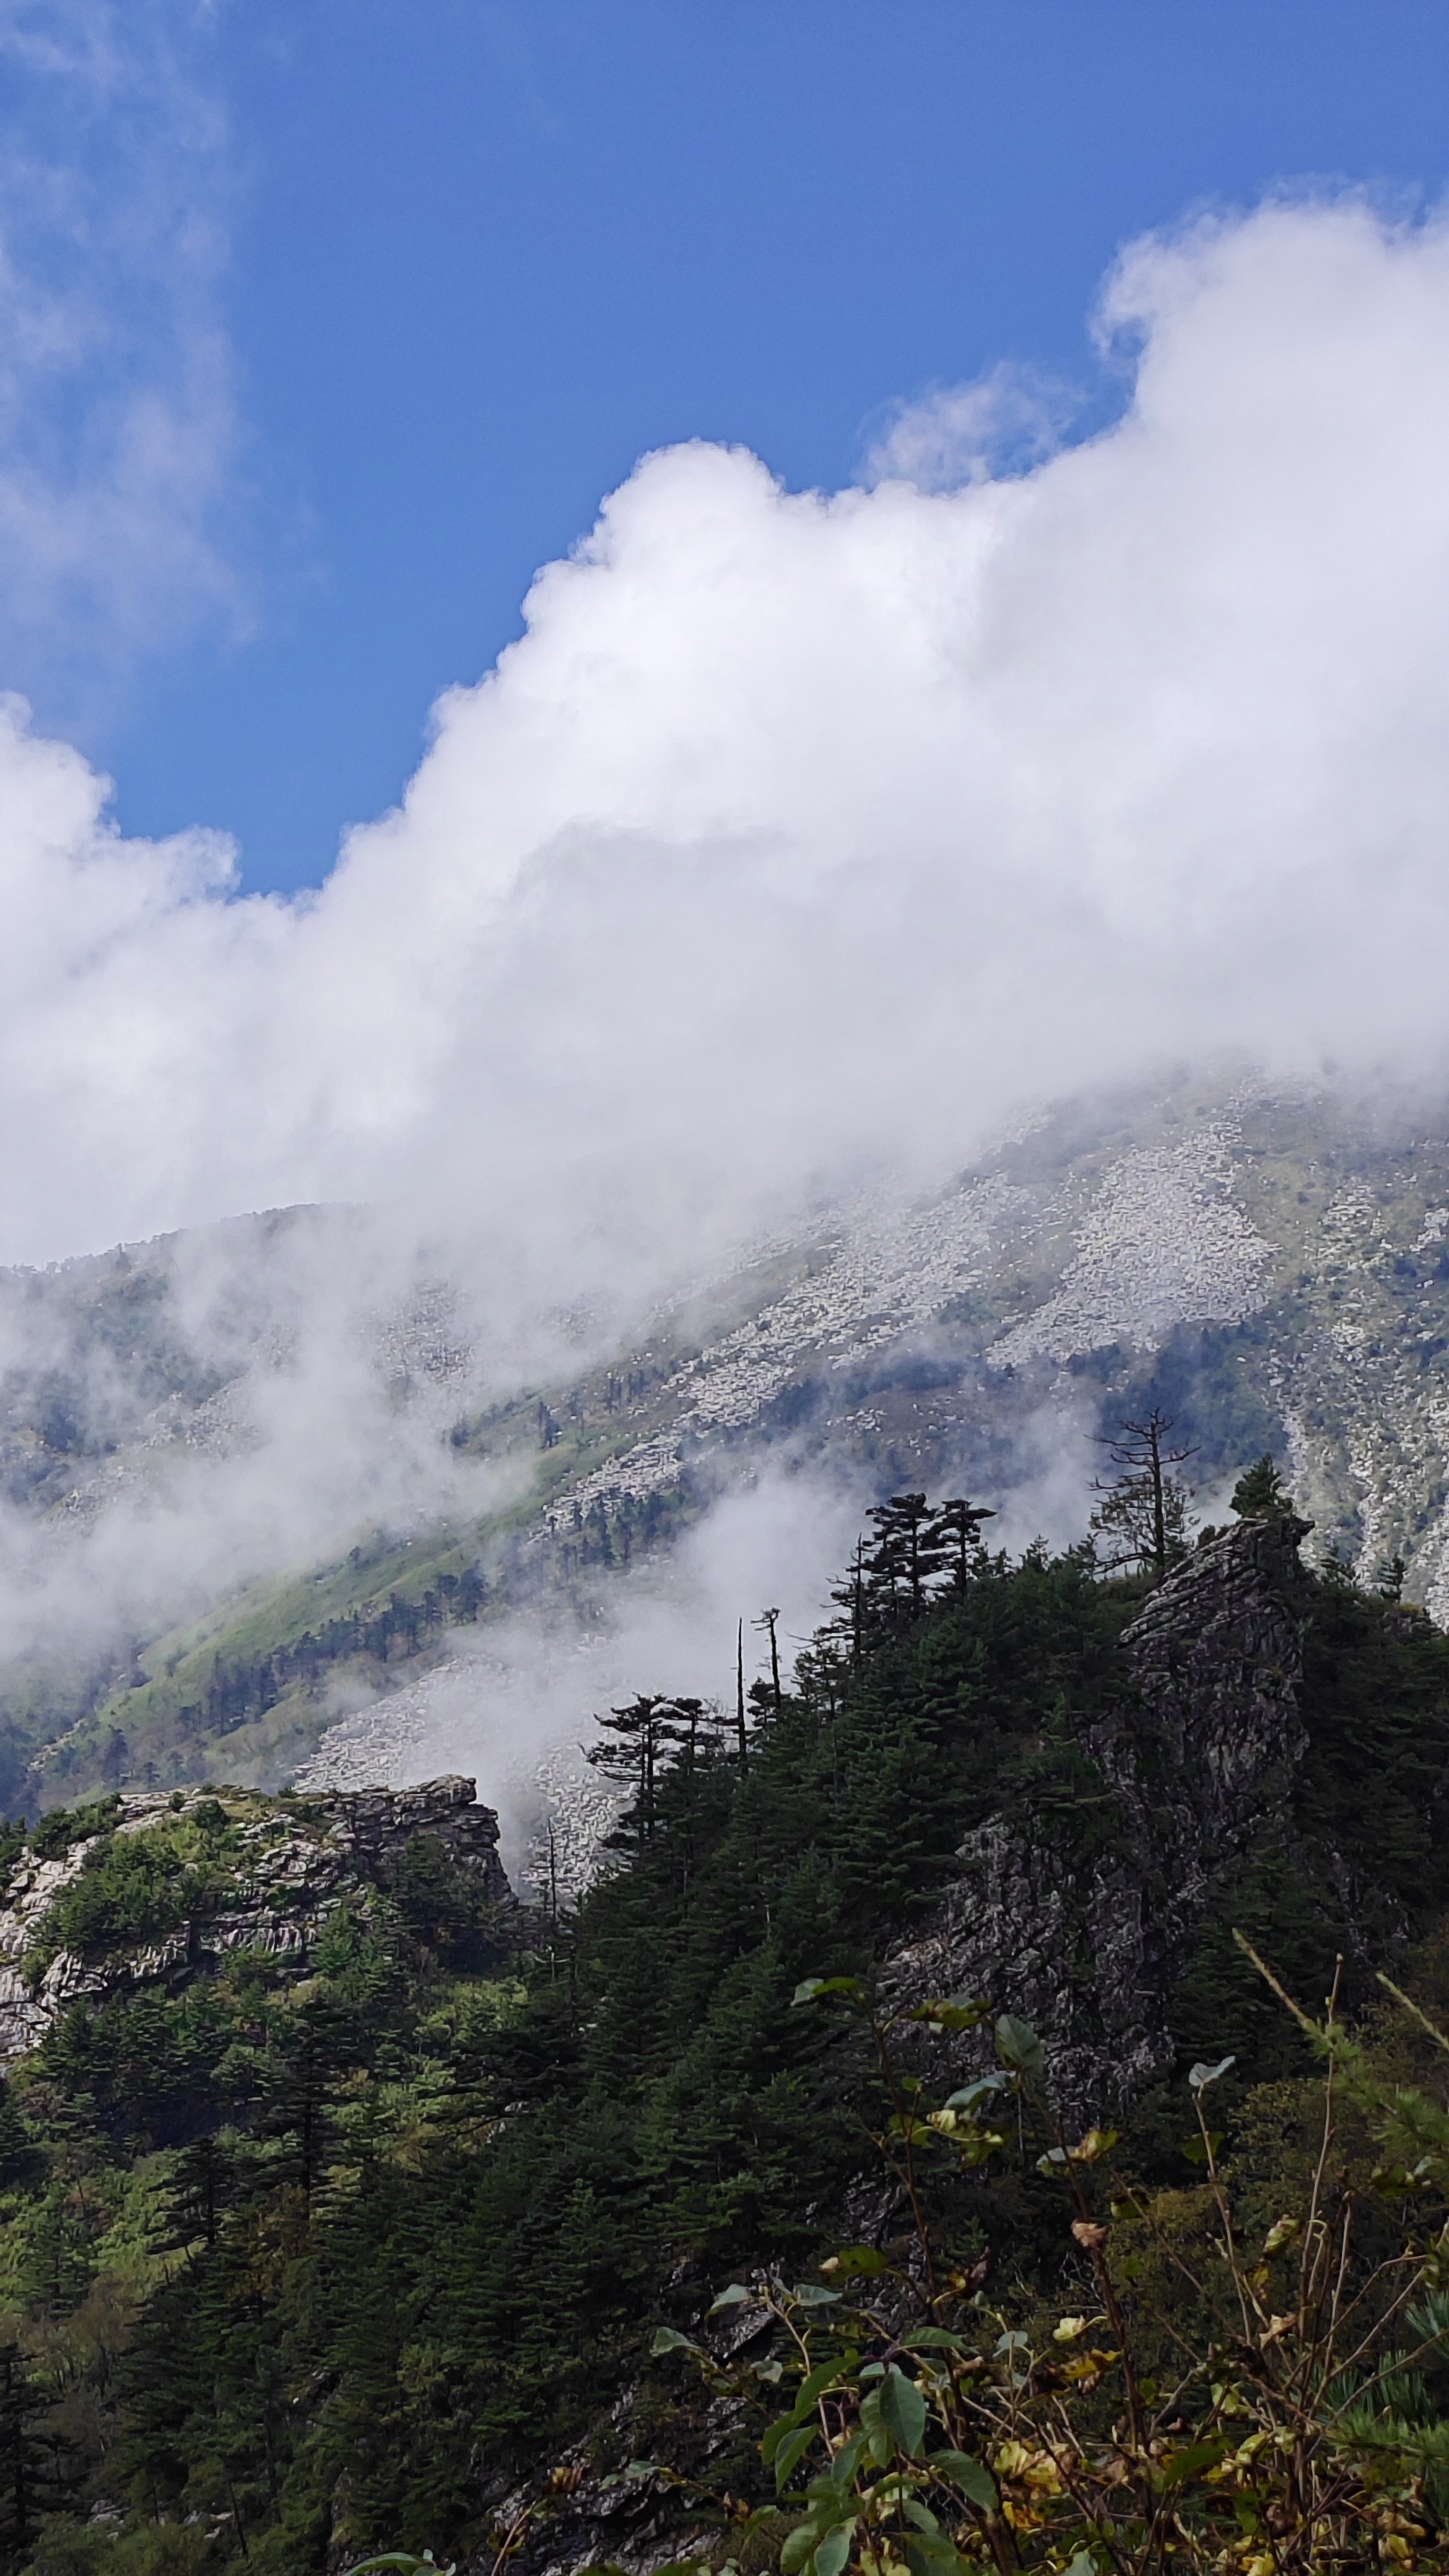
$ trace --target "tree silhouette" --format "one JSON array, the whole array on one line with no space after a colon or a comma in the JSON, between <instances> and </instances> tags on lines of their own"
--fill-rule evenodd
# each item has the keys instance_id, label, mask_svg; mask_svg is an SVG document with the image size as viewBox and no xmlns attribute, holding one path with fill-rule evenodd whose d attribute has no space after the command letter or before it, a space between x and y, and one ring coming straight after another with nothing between
<instances>
[{"instance_id":1,"label":"tree silhouette","mask_svg":"<svg viewBox=\"0 0 1449 2576\"><path fill-rule=\"evenodd\" d=\"M933 1538L950 1557L952 1588L964 1593L969 1579L971 1562L980 1544L980 1527L984 1520L997 1515L991 1509L974 1505L964 1498L950 1498L938 1506L933 1517Z\"/></svg>"},{"instance_id":2,"label":"tree silhouette","mask_svg":"<svg viewBox=\"0 0 1449 2576\"><path fill-rule=\"evenodd\" d=\"M1105 1542L1107 1552L1101 1560L1106 1571L1150 1569L1160 1584L1172 1564L1186 1553L1191 1488L1171 1471L1198 1453L1194 1444L1168 1445L1176 1422L1155 1407L1142 1419L1120 1421L1116 1433L1102 1441L1118 1474L1110 1480L1094 1479L1094 1490L1103 1498L1090 1518L1093 1538Z\"/></svg>"}]
</instances>

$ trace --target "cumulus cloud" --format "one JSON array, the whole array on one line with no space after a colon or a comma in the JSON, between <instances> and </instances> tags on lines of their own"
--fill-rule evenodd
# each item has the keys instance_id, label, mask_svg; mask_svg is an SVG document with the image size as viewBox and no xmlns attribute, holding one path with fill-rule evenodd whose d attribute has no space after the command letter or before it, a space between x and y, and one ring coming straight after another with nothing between
<instances>
[{"instance_id":1,"label":"cumulus cloud","mask_svg":"<svg viewBox=\"0 0 1449 2576\"><path fill-rule=\"evenodd\" d=\"M1449 231L1396 226L1352 202L1280 205L1134 246L1104 287L1100 328L1136 365L1131 402L1109 431L1009 476L935 490L907 479L912 432L897 422L894 470L867 490L790 494L750 454L695 443L649 457L606 503L593 534L534 584L523 637L481 684L446 694L402 808L351 835L326 887L298 903L234 898L215 842L124 843L106 826L102 783L9 710L0 729L0 917L4 922L2 1252L31 1259L292 1198L383 1199L470 1243L502 1306L590 1290L632 1297L853 1168L931 1168L962 1157L1016 1099L1231 1045L1295 1060L1438 1053L1449 902ZM920 433L939 482L939 405Z\"/></svg>"},{"instance_id":2,"label":"cumulus cloud","mask_svg":"<svg viewBox=\"0 0 1449 2576\"><path fill-rule=\"evenodd\" d=\"M1061 443L1079 404L1069 387L1021 365L1001 361L973 383L935 389L923 397L892 406L887 426L870 447L866 464L868 481L904 480L923 492L947 490L1024 470L1041 461Z\"/></svg>"},{"instance_id":3,"label":"cumulus cloud","mask_svg":"<svg viewBox=\"0 0 1449 2576\"><path fill-rule=\"evenodd\" d=\"M926 1180L967 1159L1019 1102L1202 1054L1442 1073L1449 867L1449 231L1345 202L1281 205L1134 245L1103 287L1098 329L1132 383L1122 417L1089 441L1052 447L1002 379L898 416L865 484L834 495L788 493L753 455L695 443L644 459L573 555L538 576L523 637L480 684L448 693L402 807L350 836L325 887L297 900L237 897L228 847L203 829L162 844L122 840L107 818L107 783L6 701L0 726L0 1261L43 1260L291 1201L366 1203L385 1217L299 1236L278 1296L286 1365L251 1369L224 1459L179 1459L76 1529L0 1526L10 1603L0 1649L20 1653L78 1599L76 1642L154 1627L231 1579L325 1549L370 1515L399 1524L484 1503L440 1435L457 1390L399 1415L369 1340L377 1317L443 1276L462 1284L475 1388L542 1371L560 1305L596 1350L655 1294L712 1272L742 1238L862 1175ZM736 1522L722 1505L667 1596L631 1593L611 1671L684 1687L707 1662L770 1548L806 1604L857 1506L767 1484ZM237 1265L196 1246L184 1291L198 1346L226 1373ZM1083 1464L1044 1422L1020 1504L1063 1531L1079 1517ZM573 1707L571 1670L543 1657L528 1706Z\"/></svg>"}]
</instances>

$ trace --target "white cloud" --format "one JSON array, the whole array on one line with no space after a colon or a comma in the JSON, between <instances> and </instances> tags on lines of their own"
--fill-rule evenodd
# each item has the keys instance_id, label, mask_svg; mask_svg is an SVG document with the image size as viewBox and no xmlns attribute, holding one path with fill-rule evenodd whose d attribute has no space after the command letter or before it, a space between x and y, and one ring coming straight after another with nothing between
<instances>
[{"instance_id":1,"label":"white cloud","mask_svg":"<svg viewBox=\"0 0 1449 2576\"><path fill-rule=\"evenodd\" d=\"M1019 1100L1232 1046L1280 1062L1443 1067L1449 878L1449 232L1394 227L1355 204L1282 206L1131 249L1105 289L1102 332L1139 349L1133 402L1102 436L993 481L979 387L899 419L872 488L790 495L749 454L695 444L645 459L578 550L535 583L524 637L480 686L450 692L401 810L352 835L326 888L300 901L235 897L228 847L203 831L161 845L123 841L106 820L106 782L0 705L0 1260L41 1260L255 1207L338 1198L387 1205L387 1224L305 1232L256 1295L285 1309L292 1357L237 1396L244 1434L221 1465L179 1459L68 1538L0 1514L10 1650L54 1626L146 1629L239 1575L322 1551L371 1513L399 1524L482 1502L439 1436L453 1393L400 1418L367 1355L375 1315L447 1270L468 1280L477 1369L504 1378L531 1310L592 1299L597 1318L714 1263L749 1228L866 1165L929 1169L962 1159ZM837 1505L774 1489L713 1517L673 1595L629 1610L620 1645L677 1684L701 1642L758 1595L761 1550L796 1568L802 1600L834 1553ZM202 1347L227 1347L235 1269L195 1246L186 1303ZM1052 1460L1047 1427L1032 1505L1056 1531L1080 1517L1081 1457ZM802 1497L815 1519L804 1554L790 1534Z\"/></svg>"},{"instance_id":2,"label":"white cloud","mask_svg":"<svg viewBox=\"0 0 1449 2576\"><path fill-rule=\"evenodd\" d=\"M1036 465L1059 444L1078 405L1069 388L1033 370L1001 361L975 382L933 390L921 399L892 407L886 432L872 444L867 461L868 481L903 480L922 492L950 490Z\"/></svg>"},{"instance_id":3,"label":"white cloud","mask_svg":"<svg viewBox=\"0 0 1449 2576\"><path fill-rule=\"evenodd\" d=\"M505 1301L641 1282L702 1261L760 1213L857 1161L959 1157L1013 1100L1173 1054L1235 1046L1297 1058L1437 1051L1449 920L1449 234L1390 226L1356 204L1282 206L1130 250L1105 291L1104 329L1142 341L1134 400L1116 427L1007 481L790 495L747 453L691 444L644 460L573 557L538 577L524 635L479 687L450 692L401 811L353 834L326 889L298 905L232 898L215 843L125 844L106 830L96 784L73 754L6 721L0 746L0 919L4 919L0 1251L31 1258L293 1197L383 1197L412 1207L419 1226L470 1232Z\"/></svg>"},{"instance_id":4,"label":"white cloud","mask_svg":"<svg viewBox=\"0 0 1449 2576\"><path fill-rule=\"evenodd\" d=\"M458 1638L444 1665L326 1739L315 1775L354 1785L362 1778L418 1779L453 1769L479 1776L483 1795L503 1811L509 1870L521 1863L539 1804L531 1773L542 1753L574 1750L593 1738L593 1717L646 1688L713 1700L733 1716L740 1621L746 1682L769 1672L768 1646L755 1616L766 1603L778 1608L777 1638L785 1679L829 1608L828 1592L860 1526L860 1499L818 1475L783 1470L778 1459L717 1503L706 1519L683 1537L670 1560L610 1580L593 1619L575 1626L524 1613Z\"/></svg>"}]
</instances>

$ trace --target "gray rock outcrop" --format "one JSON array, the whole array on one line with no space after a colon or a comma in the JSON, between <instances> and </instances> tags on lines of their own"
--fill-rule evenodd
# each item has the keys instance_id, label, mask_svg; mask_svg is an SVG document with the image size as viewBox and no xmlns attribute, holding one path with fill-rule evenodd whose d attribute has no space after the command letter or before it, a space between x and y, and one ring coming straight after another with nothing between
<instances>
[{"instance_id":1,"label":"gray rock outcrop","mask_svg":"<svg viewBox=\"0 0 1449 2576\"><path fill-rule=\"evenodd\" d=\"M980 1994L1029 2021L1042 2037L1062 2110L1084 2114L1122 2108L1175 2058L1171 1993L1190 1956L1212 1885L1265 1829L1287 1828L1293 1790L1310 1744L1300 1705L1310 1589L1296 1554L1307 1524L1285 1517L1244 1521L1201 1547L1171 1574L1124 1634L1125 1686L1120 1708L1079 1740L1096 1783L1079 1794L1068 1829L1047 1831L1032 1811L992 1816L959 1847L959 1869L926 1933L892 1954L885 1983L893 2003L949 1993ZM1107 1830L1091 1830L1096 1810Z\"/></svg>"},{"instance_id":2,"label":"gray rock outcrop","mask_svg":"<svg viewBox=\"0 0 1449 2576\"><path fill-rule=\"evenodd\" d=\"M467 1875L504 1929L518 1906L499 1857L496 1812L476 1802L476 1782L458 1774L414 1786L276 1800L232 1792L123 1795L115 1819L52 1859L25 1849L11 1869L0 1906L0 2066L36 2047L59 2014L79 1999L95 2002L144 1984L182 1985L232 1952L255 1951L303 1975L324 1914L349 1894L385 1891L397 1884L409 1846L423 1836ZM208 1803L221 1806L240 1846L213 1909L157 1940L86 1957L62 1948L34 1975L52 1906L111 1837L144 1833L174 1817L184 1820Z\"/></svg>"}]
</instances>

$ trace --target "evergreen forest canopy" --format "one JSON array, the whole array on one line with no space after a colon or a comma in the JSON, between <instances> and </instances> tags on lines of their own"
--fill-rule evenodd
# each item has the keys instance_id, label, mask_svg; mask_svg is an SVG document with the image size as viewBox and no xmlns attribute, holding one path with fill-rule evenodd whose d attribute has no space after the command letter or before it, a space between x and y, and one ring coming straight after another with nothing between
<instances>
[{"instance_id":1,"label":"evergreen forest canopy","mask_svg":"<svg viewBox=\"0 0 1449 2576\"><path fill-rule=\"evenodd\" d=\"M1034 2034L993 1995L907 2009L884 2054L894 1947L933 1921L965 1838L999 1817L1075 1869L1109 1856L1122 1816L1099 1746L1125 1690L1123 1636L1187 1540L1163 1513L1164 1425L1140 1461L1136 1556L1106 1577L1094 1547L992 1554L981 1507L905 1495L882 1507L788 1682L776 1662L730 1713L644 1694L606 1726L599 1754L626 1794L605 1867L575 1910L551 1903L510 1933L446 1861L416 1846L395 1889L337 1902L301 1977L263 1949L229 1953L213 1974L77 1996L0 2094L5 2324L0 2356L0 2564L7 2576L347 2569L386 2546L477 2566L558 2564L560 2518L640 2461L633 2488L658 2516L717 2513L688 2564L938 2576L974 2566L1126 2567L1087 2515L1068 2550L1028 2403L1079 2406L1081 2443L1112 2446L1137 2289L1104 2269L1106 2204L1060 2197L1120 2171L1142 2299L1176 2261L1214 2338L1210 2192L1245 2194L1260 2233L1296 2202L1321 2091L1310 2038L1233 1937L1243 1933L1293 1997L1358 2015L1353 2102L1332 2189L1366 2201L1341 2274L1373 2308L1378 2262L1414 2262L1418 2296L1437 2296L1428 2253L1449 2214L1449 2148L1416 2103L1436 2045L1417 2022L1375 2020L1373 1966L1390 1955L1430 2015L1443 2008L1449 1860L1438 1804L1449 1777L1449 1639L1333 1562L1301 1585L1307 1756L1278 1840L1251 1842L1211 1897L1170 2001L1177 2060L1134 2097L1102 2100L1091 2152L1051 2126L1052 2074ZM177 1925L231 1849L237 1801L223 1788L180 1828L127 1839L110 1805L41 1826L49 1849L96 1837L52 1934L85 1958ZM1403 2566L1439 2539L1440 2326L1432 2319L1399 2383L1361 2395L1389 2523L1364 2547ZM1186 2374L1156 2438L1206 2481L1229 2457L1222 2423L1271 2379L1251 2317L1227 2338L1261 2360ZM1203 2505L1219 2564L1266 2576L1281 2563L1251 2480L1274 2428ZM1021 2429L977 2430L931 2379L988 2323L981 2380ZM819 2439L859 2444L832 2502L790 2486L816 2395L834 2388ZM1166 2356L1137 2367L1123 2511L1138 2515ZM1014 2361L1064 2308L1085 2337L1085 2369L1038 2385ZM838 2350L821 2347L842 2262L885 2299ZM931 2444L965 2466L933 2472L953 2511L909 2519L901 2466ZM1234 1497L1247 1522L1301 1529L1267 1459ZM755 2325L733 2363L702 2319L725 2284ZM968 2077L927 2137L923 2103L945 2066ZM1332 2510L1379 2514L1361 2463ZM1179 2547L1167 2519L1129 2564ZM1210 2076L1217 2130L1192 2120ZM611 2556L587 2531L569 2565ZM910 2342L898 2302L926 2299Z\"/></svg>"}]
</instances>

